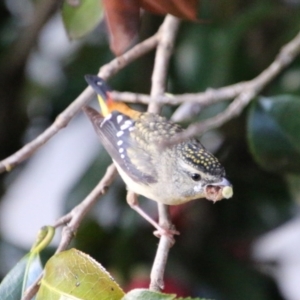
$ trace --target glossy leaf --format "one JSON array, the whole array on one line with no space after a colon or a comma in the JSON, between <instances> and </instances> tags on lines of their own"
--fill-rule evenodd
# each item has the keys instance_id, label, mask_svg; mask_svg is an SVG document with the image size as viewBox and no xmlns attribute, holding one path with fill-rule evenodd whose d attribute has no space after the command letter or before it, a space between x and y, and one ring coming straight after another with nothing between
<instances>
[{"instance_id":1,"label":"glossy leaf","mask_svg":"<svg viewBox=\"0 0 300 300\"><path fill-rule=\"evenodd\" d=\"M62 12L62 16L65 27L69 37L73 39L81 38L95 28L99 23L102 17L102 5L100 0L76 0L74 1L70 0L68 1L63 1Z\"/></svg>"},{"instance_id":2,"label":"glossy leaf","mask_svg":"<svg viewBox=\"0 0 300 300\"><path fill-rule=\"evenodd\" d=\"M101 19L102 13L102 1L105 11L105 15L110 37L110 47L115 54L119 55L129 48L134 42L138 35L140 19L140 8L159 14L172 14L180 18L195 20L197 19L197 14L198 0L170 0L166 1L146 0L128 0L124 1L114 0L69 0L64 2L62 9L63 20L68 34L71 39L80 38L89 32L98 24Z\"/></svg>"},{"instance_id":3,"label":"glossy leaf","mask_svg":"<svg viewBox=\"0 0 300 300\"><path fill-rule=\"evenodd\" d=\"M110 46L112 50L116 55L120 55L126 50L127 50L137 37L139 29L140 15L140 8L144 9L154 13L165 15L166 14L171 14L180 18L192 20L197 20L197 13L199 0L167 0L163 1L151 0L128 0L124 1L114 0L103 0L103 4L110 37Z\"/></svg>"},{"instance_id":4,"label":"glossy leaf","mask_svg":"<svg viewBox=\"0 0 300 300\"><path fill-rule=\"evenodd\" d=\"M166 15L164 14L171 14L180 18L191 20L197 20L197 10L199 1L197 0L166 0L162 1L152 0L141 0L141 6L145 9L154 13Z\"/></svg>"},{"instance_id":5,"label":"glossy leaf","mask_svg":"<svg viewBox=\"0 0 300 300\"><path fill-rule=\"evenodd\" d=\"M175 300L176 296L177 295L171 294L165 294L157 292L154 292L147 289L134 289L125 295L122 299L123 300L136 300L141 299L161 300Z\"/></svg>"},{"instance_id":6,"label":"glossy leaf","mask_svg":"<svg viewBox=\"0 0 300 300\"><path fill-rule=\"evenodd\" d=\"M45 248L49 244L53 237L54 233L54 229L49 226L45 226L39 231L37 239L34 244L30 252L21 259L18 263L8 274L1 283L0 288L0 300L17 300L21 299L21 296L28 286L34 283L43 270L39 255L39 252Z\"/></svg>"},{"instance_id":7,"label":"glossy leaf","mask_svg":"<svg viewBox=\"0 0 300 300\"><path fill-rule=\"evenodd\" d=\"M251 152L255 160L264 168L269 171L292 172L300 172L300 117L300 97L284 95L271 98L262 98L253 104L249 113L248 122L248 140Z\"/></svg>"},{"instance_id":8,"label":"glossy leaf","mask_svg":"<svg viewBox=\"0 0 300 300\"><path fill-rule=\"evenodd\" d=\"M167 294L151 291L147 289L134 289L125 295L122 299L123 300L204 300L206 299L196 298L189 298L191 297L185 298L177 298L175 294Z\"/></svg>"},{"instance_id":9,"label":"glossy leaf","mask_svg":"<svg viewBox=\"0 0 300 300\"><path fill-rule=\"evenodd\" d=\"M128 0L124 1L114 0L103 0L103 4L105 11L105 17L107 24L109 32L110 40L110 47L113 52L117 55L122 53L130 47L130 46L137 37L138 32L139 28L139 19L140 11L139 0Z\"/></svg>"},{"instance_id":10,"label":"glossy leaf","mask_svg":"<svg viewBox=\"0 0 300 300\"><path fill-rule=\"evenodd\" d=\"M69 299L92 300L97 299L106 300L117 300L123 297L124 293L107 271L102 266L89 256L75 249L71 249L55 255L48 261L45 267L45 274L41 282L41 286L37 295L37 300L46 299Z\"/></svg>"},{"instance_id":11,"label":"glossy leaf","mask_svg":"<svg viewBox=\"0 0 300 300\"><path fill-rule=\"evenodd\" d=\"M26 287L32 284L38 277L42 271L42 267L40 259L38 254L33 254L29 253L21 259L18 263L6 276L1 283L0 288L0 300L17 300L21 299L23 283L24 283L24 277L27 272L27 282ZM28 269L28 264L30 265Z\"/></svg>"}]
</instances>

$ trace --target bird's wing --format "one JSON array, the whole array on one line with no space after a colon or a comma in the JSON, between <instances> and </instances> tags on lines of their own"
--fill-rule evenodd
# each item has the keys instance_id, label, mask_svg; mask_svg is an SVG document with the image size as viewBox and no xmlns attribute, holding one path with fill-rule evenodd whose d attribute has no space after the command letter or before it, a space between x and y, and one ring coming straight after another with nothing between
<instances>
[{"instance_id":1,"label":"bird's wing","mask_svg":"<svg viewBox=\"0 0 300 300\"><path fill-rule=\"evenodd\" d=\"M131 133L134 128L134 121L127 116L119 112L114 111L104 118L95 110L89 107L85 107L84 110L91 121L103 145L113 159L131 179L138 183L147 184L153 183L157 181L156 178L157 178L150 154L144 149L139 147L137 141L131 138Z\"/></svg>"}]
</instances>

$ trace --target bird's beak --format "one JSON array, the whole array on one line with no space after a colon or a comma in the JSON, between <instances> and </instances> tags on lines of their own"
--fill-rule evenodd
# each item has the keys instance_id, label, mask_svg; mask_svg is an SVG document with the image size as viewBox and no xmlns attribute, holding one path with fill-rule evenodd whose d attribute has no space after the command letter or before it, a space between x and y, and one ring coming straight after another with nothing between
<instances>
[{"instance_id":1,"label":"bird's beak","mask_svg":"<svg viewBox=\"0 0 300 300\"><path fill-rule=\"evenodd\" d=\"M211 183L205 187L206 195L207 199L214 201L214 202L220 200L224 198L228 199L232 197L233 195L233 190L232 185L226 178L222 178L222 180L218 182L214 183Z\"/></svg>"},{"instance_id":2,"label":"bird's beak","mask_svg":"<svg viewBox=\"0 0 300 300\"><path fill-rule=\"evenodd\" d=\"M209 185L218 186L222 186L226 187L224 186L232 187L232 185L227 179L223 177L221 181L216 183L212 183Z\"/></svg>"}]
</instances>

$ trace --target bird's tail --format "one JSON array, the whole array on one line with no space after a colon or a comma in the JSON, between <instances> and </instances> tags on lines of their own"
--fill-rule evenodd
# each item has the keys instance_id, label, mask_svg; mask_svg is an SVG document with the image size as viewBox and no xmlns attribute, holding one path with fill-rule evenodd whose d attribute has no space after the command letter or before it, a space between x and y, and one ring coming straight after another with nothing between
<instances>
[{"instance_id":1,"label":"bird's tail","mask_svg":"<svg viewBox=\"0 0 300 300\"><path fill-rule=\"evenodd\" d=\"M105 117L106 116L113 111L118 111L132 118L132 119L136 119L140 116L140 112L137 111L132 109L124 103L120 102L117 102L113 100L110 94L111 90L107 83L101 78L96 75L85 75L85 79L90 86L94 89L97 94L98 99L102 115Z\"/></svg>"}]
</instances>

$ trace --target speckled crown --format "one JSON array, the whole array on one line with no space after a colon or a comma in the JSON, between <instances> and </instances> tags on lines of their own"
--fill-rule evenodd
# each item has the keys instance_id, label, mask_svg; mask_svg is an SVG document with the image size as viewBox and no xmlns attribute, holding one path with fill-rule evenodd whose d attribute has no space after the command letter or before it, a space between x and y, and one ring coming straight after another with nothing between
<instances>
[{"instance_id":1,"label":"speckled crown","mask_svg":"<svg viewBox=\"0 0 300 300\"><path fill-rule=\"evenodd\" d=\"M217 175L224 176L226 172L216 157L214 156L205 149L198 140L191 140L193 141L186 142L178 145L180 152L179 150L180 155L183 159L186 162L193 167L201 171L206 172L212 175Z\"/></svg>"}]
</instances>

